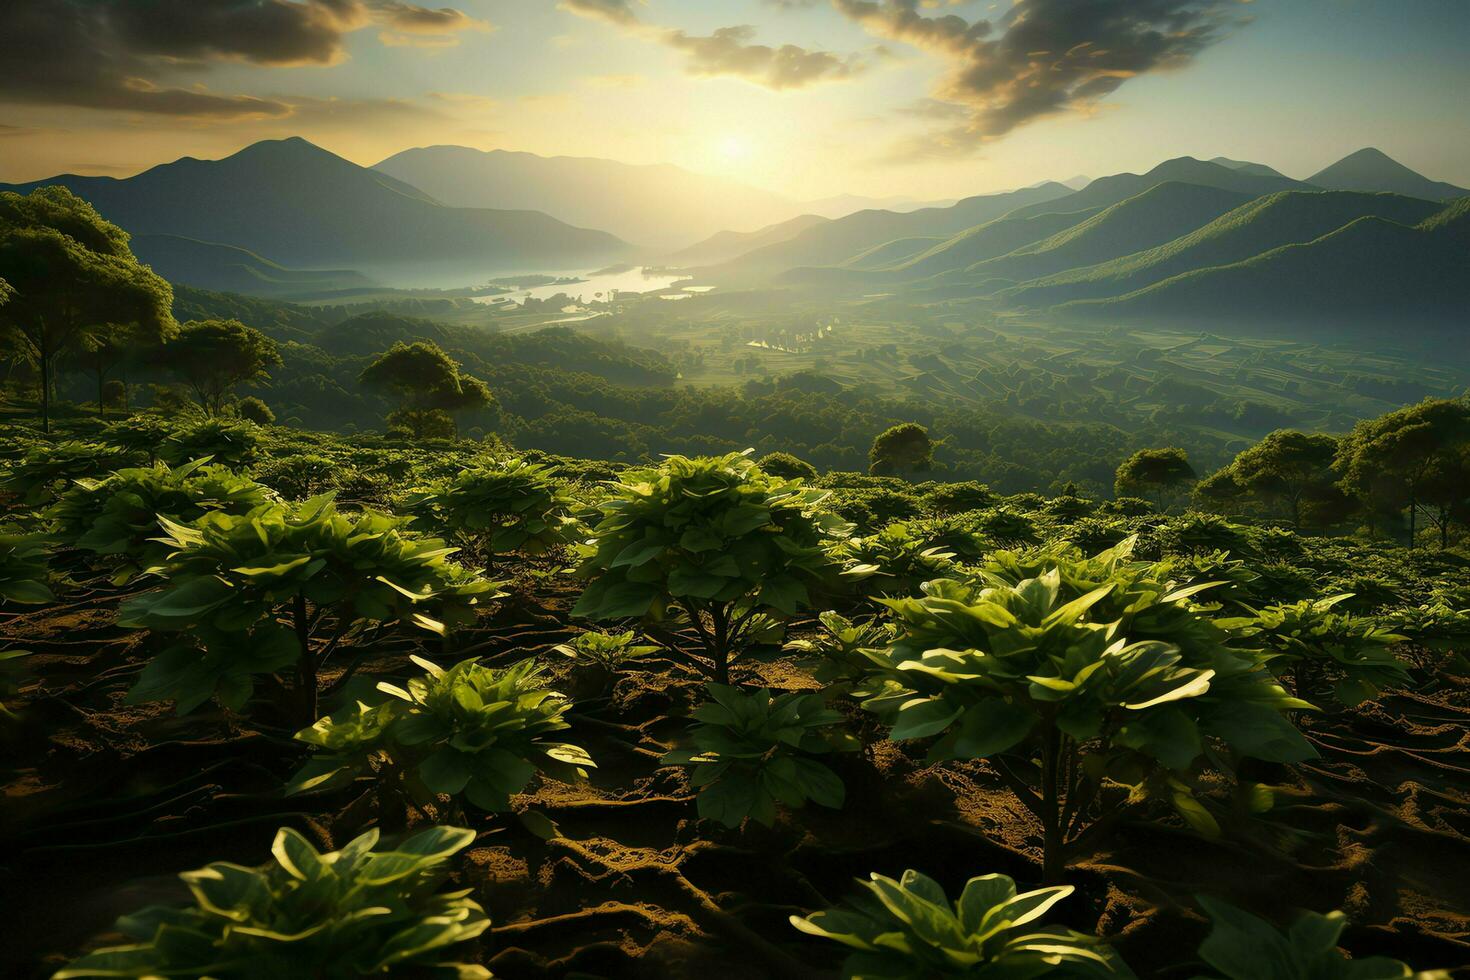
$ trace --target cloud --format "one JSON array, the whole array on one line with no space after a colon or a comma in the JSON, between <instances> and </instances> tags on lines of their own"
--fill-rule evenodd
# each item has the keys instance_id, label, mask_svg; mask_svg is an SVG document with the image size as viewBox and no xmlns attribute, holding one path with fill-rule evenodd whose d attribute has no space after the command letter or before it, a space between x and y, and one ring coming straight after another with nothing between
<instances>
[{"instance_id":1,"label":"cloud","mask_svg":"<svg viewBox=\"0 0 1470 980\"><path fill-rule=\"evenodd\" d=\"M996 23L984 20L969 21L955 14L927 16L919 12L921 0L832 0L838 10L876 36L908 44L940 56L949 66L932 93L934 102L955 106L964 119L926 135L901 151L906 156L963 155L1030 122L1056 114L1090 112L1129 79L1147 73L1181 68L1223 37L1233 22L1229 12L1247 0L1017 0ZM924 118L942 117L943 111L927 103Z\"/></svg>"},{"instance_id":2,"label":"cloud","mask_svg":"<svg viewBox=\"0 0 1470 980\"><path fill-rule=\"evenodd\" d=\"M0 4L0 103L74 106L93 109L224 120L289 116L290 102L279 98L217 93L200 84L178 85L178 75L228 61L268 67L336 64L345 57L344 42L347 34L374 23L390 28L384 43L449 37L466 30L489 30L489 25L450 8L435 10L393 0L88 0L3 0Z\"/></svg>"},{"instance_id":3,"label":"cloud","mask_svg":"<svg viewBox=\"0 0 1470 980\"><path fill-rule=\"evenodd\" d=\"M775 90L797 89L819 81L848 78L864 70L868 62L857 56L841 57L825 51L812 50L789 44L776 47L752 43L756 30L747 24L718 28L708 35L692 35L680 30L648 25L641 21L631 0L561 0L560 8L586 18L604 21L632 34L677 50L686 55L686 72L692 75L736 77Z\"/></svg>"}]
</instances>

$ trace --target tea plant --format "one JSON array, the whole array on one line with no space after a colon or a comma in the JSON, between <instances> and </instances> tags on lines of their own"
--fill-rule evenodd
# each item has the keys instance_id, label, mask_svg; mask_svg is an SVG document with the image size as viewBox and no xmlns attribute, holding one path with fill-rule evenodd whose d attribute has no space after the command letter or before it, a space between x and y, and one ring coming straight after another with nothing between
<instances>
[{"instance_id":1,"label":"tea plant","mask_svg":"<svg viewBox=\"0 0 1470 980\"><path fill-rule=\"evenodd\" d=\"M552 468L518 459L486 462L462 470L429 489L415 492L406 499L402 509L430 527L474 544L487 559L516 552L540 554L573 540L579 526L573 515L577 505L568 491L554 480Z\"/></svg>"},{"instance_id":2,"label":"tea plant","mask_svg":"<svg viewBox=\"0 0 1470 980\"><path fill-rule=\"evenodd\" d=\"M603 690L634 661L648 656L660 650L658 645L635 643L637 633L631 630L618 633L590 631L579 634L567 643L554 646L552 650L578 663L591 666L600 676Z\"/></svg>"},{"instance_id":3,"label":"tea plant","mask_svg":"<svg viewBox=\"0 0 1470 980\"><path fill-rule=\"evenodd\" d=\"M476 834L464 828L437 826L411 836L392 848L379 848L379 831L370 830L338 851L321 853L297 831L282 827L272 845L273 862L256 869L220 862L180 875L195 899L190 907L151 906L120 918L115 927L133 943L96 950L54 973L53 980L110 977L207 977L236 980L270 977L344 980L366 976L417 976L488 980L491 972L474 964L450 961L455 948L480 936L491 925L481 906L469 897L470 890L441 892L451 856L473 843Z\"/></svg>"},{"instance_id":4,"label":"tea plant","mask_svg":"<svg viewBox=\"0 0 1470 980\"><path fill-rule=\"evenodd\" d=\"M208 418L181 429L176 429L160 446L158 456L166 462L177 465L208 456L217 464L239 469L252 465L260 456L261 428L245 420L221 418Z\"/></svg>"},{"instance_id":5,"label":"tea plant","mask_svg":"<svg viewBox=\"0 0 1470 980\"><path fill-rule=\"evenodd\" d=\"M192 658L176 650L149 663L131 696L134 700L172 698L184 709L217 695L228 708L240 709L251 694L255 674L281 671L286 651L295 651L294 687L302 715L310 722L317 717L318 671L340 646L358 637L367 626L406 622L442 634L446 623L471 621L479 603L499 596L496 584L447 560L454 549L402 529L403 521L370 511L349 515L338 512L329 494L294 505L271 503L241 515L212 512L188 525L160 519L171 554L160 569L165 585L124 603L117 621L124 626L190 633L202 638L203 654ZM237 654L254 647L273 652L266 662L254 661L242 672ZM330 622L330 636L320 635Z\"/></svg>"},{"instance_id":6,"label":"tea plant","mask_svg":"<svg viewBox=\"0 0 1470 980\"><path fill-rule=\"evenodd\" d=\"M871 596L900 596L916 594L922 582L945 576L955 569L955 553L934 545L903 523L891 524L875 535L850 538L831 548L831 556L843 565L843 577L854 583L863 594Z\"/></svg>"},{"instance_id":7,"label":"tea plant","mask_svg":"<svg viewBox=\"0 0 1470 980\"><path fill-rule=\"evenodd\" d=\"M1067 853L1084 839L1097 807L1112 815L1101 792L1105 781L1132 787L1131 798L1163 797L1194 827L1211 834L1218 826L1191 789L1203 759L1219 764L1233 755L1286 763L1312 757L1315 753L1282 713L1311 706L1289 697L1253 653L1228 648L1226 633L1185 601L1207 585L1176 589L1153 564L1126 561L1129 542L1090 559L1068 551L996 555L972 585L944 579L928 584L923 598L884 600L898 625L898 636L886 650L868 652L873 668L864 705L889 725L893 740L933 738L929 760L994 758L997 772L1043 827L1044 879L1055 883L1063 874Z\"/></svg>"},{"instance_id":8,"label":"tea plant","mask_svg":"<svg viewBox=\"0 0 1470 980\"><path fill-rule=\"evenodd\" d=\"M1326 685L1337 702L1350 707L1377 696L1384 688L1408 681L1406 667L1393 652L1393 646L1405 640L1371 620L1333 609L1349 596L1345 595L1266 607L1252 616L1220 621L1220 626L1232 630L1244 643L1271 651L1270 667L1278 676L1289 678L1298 697L1314 697Z\"/></svg>"},{"instance_id":9,"label":"tea plant","mask_svg":"<svg viewBox=\"0 0 1470 980\"><path fill-rule=\"evenodd\" d=\"M1416 972L1402 962L1385 957L1347 958L1336 946L1348 920L1340 910L1325 914L1305 912L1285 931L1222 900L1199 896L1198 901L1210 917L1213 929L1199 948L1199 956L1213 971L1194 980L1449 980L1450 972L1437 970Z\"/></svg>"},{"instance_id":10,"label":"tea plant","mask_svg":"<svg viewBox=\"0 0 1470 980\"><path fill-rule=\"evenodd\" d=\"M157 455L162 444L176 429L171 422L156 414L140 414L106 425L97 436L101 442L135 456L146 456L149 466L157 463Z\"/></svg>"},{"instance_id":11,"label":"tea plant","mask_svg":"<svg viewBox=\"0 0 1470 980\"><path fill-rule=\"evenodd\" d=\"M748 644L763 615L791 616L811 604L810 589L824 586L833 572L825 548L827 537L846 528L837 518L821 509L827 494L804 487L801 482L768 476L741 453L712 458L669 457L659 468L629 471L599 506L602 517L592 531L592 540L581 548L580 575L589 581L572 614L598 620L640 617L659 630L682 613L698 635L702 656L689 658L717 682L727 683L730 663Z\"/></svg>"},{"instance_id":12,"label":"tea plant","mask_svg":"<svg viewBox=\"0 0 1470 980\"><path fill-rule=\"evenodd\" d=\"M212 512L241 515L268 503L274 498L268 489L221 466L210 466L205 458L173 468L161 463L145 468L122 469L100 479L81 478L46 511L54 534L65 544L122 562L114 568L113 583L123 584L150 566L165 560L170 545L155 538L160 532L159 517L186 524Z\"/></svg>"},{"instance_id":13,"label":"tea plant","mask_svg":"<svg viewBox=\"0 0 1470 980\"><path fill-rule=\"evenodd\" d=\"M8 465L2 486L25 504L31 506L46 504L75 480L100 475L119 465L126 465L138 457L129 452L103 444L69 440L56 443L39 443L28 448L22 457Z\"/></svg>"},{"instance_id":14,"label":"tea plant","mask_svg":"<svg viewBox=\"0 0 1470 980\"><path fill-rule=\"evenodd\" d=\"M784 649L820 658L813 672L816 679L828 685L841 684L849 685L866 675L871 670L871 663L865 651L885 649L896 635L891 623L873 620L856 623L832 610L819 615L820 631L809 637L793 640Z\"/></svg>"},{"instance_id":15,"label":"tea plant","mask_svg":"<svg viewBox=\"0 0 1470 980\"><path fill-rule=\"evenodd\" d=\"M45 560L50 542L44 535L23 532L14 527L0 525L0 605L31 605L49 602L55 599L50 583L51 577Z\"/></svg>"},{"instance_id":16,"label":"tea plant","mask_svg":"<svg viewBox=\"0 0 1470 980\"><path fill-rule=\"evenodd\" d=\"M993 978L1003 980L1043 977L1132 979L1135 975L1102 939L1063 927L1037 925L1057 903L1073 894L1072 886L1049 887L1018 894L1014 880L997 873L969 879L957 901L951 903L940 884L915 870L907 870L896 880L874 873L846 906L789 920L802 933L838 942L853 950L844 961L843 976L852 980L914 980L934 978Z\"/></svg>"},{"instance_id":17,"label":"tea plant","mask_svg":"<svg viewBox=\"0 0 1470 980\"><path fill-rule=\"evenodd\" d=\"M295 736L317 750L288 786L291 793L336 785L373 772L419 804L430 804L441 794L491 812L508 810L511 796L521 792L537 772L565 781L584 779L595 764L584 748L547 738L570 727L563 717L572 705L559 694L542 686L541 669L530 659L504 669L491 669L469 659L445 669L416 656L411 660L427 672L401 687L382 682L377 688L393 698L373 708L361 703L320 721Z\"/></svg>"},{"instance_id":18,"label":"tea plant","mask_svg":"<svg viewBox=\"0 0 1470 980\"><path fill-rule=\"evenodd\" d=\"M690 734L691 746L677 749L662 757L663 765L688 767L692 786L696 787L698 815L735 828L748 818L769 827L774 821L778 802L794 809L811 801L830 808L841 808L846 792L839 776L812 756L857 747L852 737L836 729L843 721L842 715L826 706L819 694L792 692L773 697L767 690L745 691L713 682L705 686L711 699L691 712L696 724Z\"/></svg>"}]
</instances>

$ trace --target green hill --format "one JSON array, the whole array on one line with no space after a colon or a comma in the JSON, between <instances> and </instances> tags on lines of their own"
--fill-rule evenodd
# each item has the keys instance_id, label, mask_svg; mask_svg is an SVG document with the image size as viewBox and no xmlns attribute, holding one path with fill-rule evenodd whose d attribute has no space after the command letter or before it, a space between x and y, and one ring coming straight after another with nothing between
<instances>
[{"instance_id":1,"label":"green hill","mask_svg":"<svg viewBox=\"0 0 1470 980\"><path fill-rule=\"evenodd\" d=\"M165 235L233 245L297 268L352 268L399 285L461 285L482 280L495 271L540 271L546 268L591 268L628 256L631 246L604 232L572 227L539 212L448 207L402 181L356 165L299 138L258 142L223 160L203 161L187 157L128 178L62 176L2 189L24 192L41 185L62 184L93 203L102 214L135 235Z\"/></svg>"},{"instance_id":2,"label":"green hill","mask_svg":"<svg viewBox=\"0 0 1470 980\"><path fill-rule=\"evenodd\" d=\"M963 271L964 280L974 282L1002 279L1013 281L1028 280L1067 269L1092 265L1168 242L1244 203L1243 194L1213 187L1169 181L1152 186L1133 197L1109 207L1050 236L1000 256L970 265Z\"/></svg>"},{"instance_id":3,"label":"green hill","mask_svg":"<svg viewBox=\"0 0 1470 980\"><path fill-rule=\"evenodd\" d=\"M372 286L372 280L352 270L301 270L287 268L246 249L170 235L139 235L132 239L131 246L138 257L169 281L211 290L282 298L303 297L332 291Z\"/></svg>"},{"instance_id":4,"label":"green hill","mask_svg":"<svg viewBox=\"0 0 1470 980\"><path fill-rule=\"evenodd\" d=\"M1136 196L1154 186L1169 181L1174 181L1232 191L1254 197L1273 192L1308 187L1301 182L1282 176L1260 174L1249 167L1239 168L1187 157L1180 157L1160 164L1145 174L1124 173L1099 178L1082 189L1062 198L1018 209L1012 216L1023 217L1049 211L1074 211L1092 208L1104 208Z\"/></svg>"},{"instance_id":5,"label":"green hill","mask_svg":"<svg viewBox=\"0 0 1470 980\"><path fill-rule=\"evenodd\" d=\"M1241 327L1260 331L1289 326L1338 330L1391 327L1407 340L1419 332L1462 331L1470 304L1470 198L1459 200L1423 222L1412 226L1374 216L1363 217L1311 242L1283 246L1237 263L1192 271L1115 298L1077 301L1055 308L1058 314L1121 322L1166 320L1177 326Z\"/></svg>"},{"instance_id":6,"label":"green hill","mask_svg":"<svg viewBox=\"0 0 1470 980\"><path fill-rule=\"evenodd\" d=\"M724 262L761 247L787 241L809 228L826 223L829 219L813 214L804 214L751 232L721 231L668 257L664 262L677 267L693 267Z\"/></svg>"},{"instance_id":7,"label":"green hill","mask_svg":"<svg viewBox=\"0 0 1470 980\"><path fill-rule=\"evenodd\" d=\"M903 279L918 279L957 269L962 269L1046 239L1073 227L1095 215L1095 211L1076 212L1050 212L1030 217L1004 216L967 230L907 260L889 267L892 272Z\"/></svg>"},{"instance_id":8,"label":"green hill","mask_svg":"<svg viewBox=\"0 0 1470 980\"><path fill-rule=\"evenodd\" d=\"M1404 224L1414 224L1437 212L1441 206L1432 202L1392 194L1310 191L1288 191L1268 195L1247 203L1168 243L1102 263L1064 271L1023 283L998 295L1006 302L1020 307L1041 308L1073 300L1123 295L1184 272L1241 261L1279 246L1312 241L1360 217L1375 216Z\"/></svg>"},{"instance_id":9,"label":"green hill","mask_svg":"<svg viewBox=\"0 0 1470 980\"><path fill-rule=\"evenodd\" d=\"M1444 182L1431 180L1392 159L1381 151L1370 147L1355 152L1308 178L1309 183L1329 189L1395 193L1437 201L1447 201L1469 194L1470 191Z\"/></svg>"}]
</instances>

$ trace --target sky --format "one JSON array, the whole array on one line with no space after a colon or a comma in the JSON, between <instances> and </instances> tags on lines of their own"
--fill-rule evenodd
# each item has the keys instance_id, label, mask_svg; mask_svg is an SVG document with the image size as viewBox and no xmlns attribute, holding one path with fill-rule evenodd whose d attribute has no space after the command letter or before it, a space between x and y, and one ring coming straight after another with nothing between
<instances>
[{"instance_id":1,"label":"sky","mask_svg":"<svg viewBox=\"0 0 1470 980\"><path fill-rule=\"evenodd\" d=\"M1470 0L456 0L453 7L420 6L403 0L0 0L0 181L20 182L64 172L123 176L184 156L216 159L260 139L298 135L365 166L412 146L444 144L677 165L809 200L844 193L936 200L1021 186L1042 180L1143 170L1180 155L1248 159L1300 178L1370 144L1432 178L1470 185Z\"/></svg>"}]
</instances>

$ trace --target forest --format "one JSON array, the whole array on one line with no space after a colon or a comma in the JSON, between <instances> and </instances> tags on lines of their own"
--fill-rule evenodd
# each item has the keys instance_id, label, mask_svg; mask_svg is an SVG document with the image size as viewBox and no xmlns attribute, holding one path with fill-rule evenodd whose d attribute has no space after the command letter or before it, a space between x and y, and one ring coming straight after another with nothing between
<instances>
[{"instance_id":1,"label":"forest","mask_svg":"<svg viewBox=\"0 0 1470 980\"><path fill-rule=\"evenodd\" d=\"M174 286L136 258L127 233L63 187L0 195L0 328L9 362L0 432L0 763L8 927L0 964L13 977L1130 977L1290 980L1448 978L1469 969L1467 863L1466 686L1470 662L1470 402L1453 359L1410 362L1295 339L1254 341L1148 328L1077 333L950 306L848 305L814 323L799 301L770 317L750 297L631 301L595 320L492 330L457 302L309 305ZM778 347L805 359L775 371L763 354Z\"/></svg>"}]
</instances>

